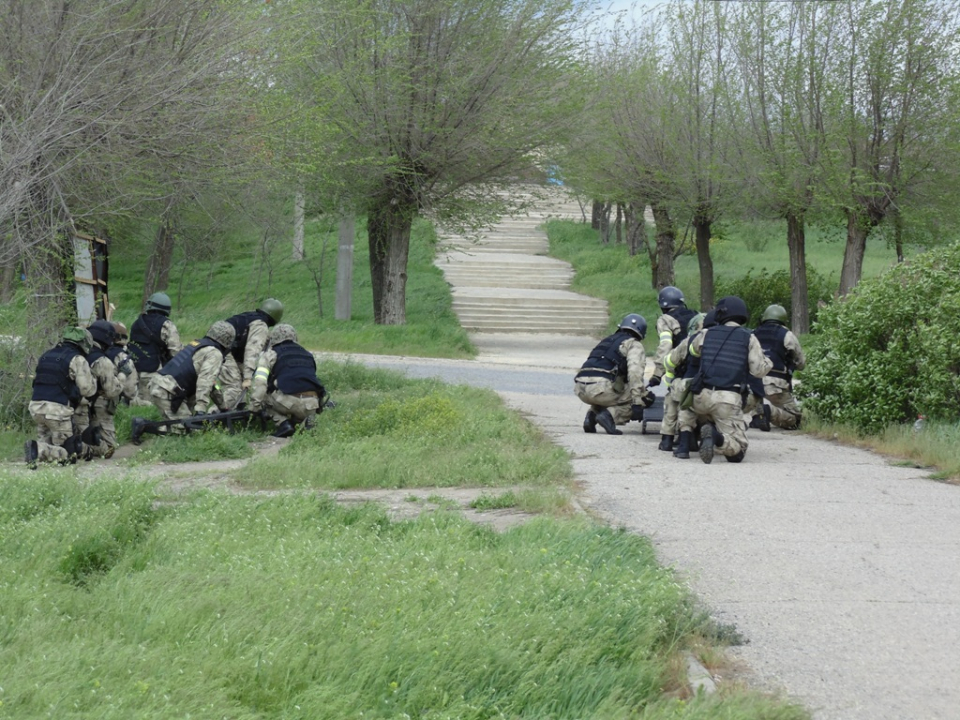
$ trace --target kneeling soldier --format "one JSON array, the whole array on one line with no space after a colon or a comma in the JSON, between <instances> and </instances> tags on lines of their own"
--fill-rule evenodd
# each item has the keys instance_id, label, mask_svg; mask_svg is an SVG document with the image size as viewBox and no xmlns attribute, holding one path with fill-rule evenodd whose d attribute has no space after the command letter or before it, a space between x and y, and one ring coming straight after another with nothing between
<instances>
[{"instance_id":1,"label":"kneeling soldier","mask_svg":"<svg viewBox=\"0 0 960 720\"><path fill-rule=\"evenodd\" d=\"M94 341L93 347L87 356L91 371L98 384L98 391L94 397L81 402L74 415L74 423L75 431L81 433L81 438L87 451L84 459L90 459L94 456L110 458L118 446L115 427L114 418L122 388L116 365L106 352L113 346L116 335L113 325L105 320L98 320L91 324L88 329Z\"/></svg>"},{"instance_id":2,"label":"kneeling soldier","mask_svg":"<svg viewBox=\"0 0 960 720\"><path fill-rule=\"evenodd\" d=\"M271 329L270 336L270 347L260 355L253 382L250 410L258 411L263 407L276 425L275 437L291 437L299 423L308 430L314 426L317 413L322 411L322 403L325 392L316 375L316 362L314 356L298 344L295 330L290 324L280 324Z\"/></svg>"},{"instance_id":3,"label":"kneeling soldier","mask_svg":"<svg viewBox=\"0 0 960 720\"><path fill-rule=\"evenodd\" d=\"M97 390L97 383L92 374L86 357L93 345L93 339L88 331L80 327L67 327L63 333L62 341L39 358L33 385L32 399L27 408L36 424L38 439L25 442L25 461L32 466L38 461L63 463L76 460L84 451L80 437L73 432L73 415L82 398L93 397Z\"/></svg>"},{"instance_id":4,"label":"kneeling soldier","mask_svg":"<svg viewBox=\"0 0 960 720\"><path fill-rule=\"evenodd\" d=\"M221 412L227 408L219 391L215 386L225 356L232 346L235 336L234 328L225 321L217 321L211 325L204 338L190 342L151 379L149 387L151 399L167 420L186 419L192 415L204 415L213 398Z\"/></svg>"}]
</instances>

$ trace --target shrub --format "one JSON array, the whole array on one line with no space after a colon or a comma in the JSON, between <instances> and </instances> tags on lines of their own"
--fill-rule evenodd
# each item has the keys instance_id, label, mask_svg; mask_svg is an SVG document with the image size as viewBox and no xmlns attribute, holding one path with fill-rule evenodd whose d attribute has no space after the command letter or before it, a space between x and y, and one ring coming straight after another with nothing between
<instances>
[{"instance_id":1,"label":"shrub","mask_svg":"<svg viewBox=\"0 0 960 720\"><path fill-rule=\"evenodd\" d=\"M913 420L919 413L933 419L956 419L960 401L960 244L923 254L892 269L874 280L863 280L856 290L841 302L834 303L820 313L815 329L818 336L810 347L807 367L799 391L808 409L826 421L852 425L862 431L875 432L892 423Z\"/></svg>"},{"instance_id":2,"label":"shrub","mask_svg":"<svg viewBox=\"0 0 960 720\"><path fill-rule=\"evenodd\" d=\"M746 275L732 280L718 282L716 294L717 298L733 294L743 299L751 313L748 324L753 327L759 325L761 314L771 304L779 304L786 308L789 317L792 313L791 286L790 272L783 270L772 272L763 269L756 273L748 271ZM829 302L833 296L833 282L808 266L807 271L808 295L808 307L811 323L816 319L819 311L819 304Z\"/></svg>"}]
</instances>

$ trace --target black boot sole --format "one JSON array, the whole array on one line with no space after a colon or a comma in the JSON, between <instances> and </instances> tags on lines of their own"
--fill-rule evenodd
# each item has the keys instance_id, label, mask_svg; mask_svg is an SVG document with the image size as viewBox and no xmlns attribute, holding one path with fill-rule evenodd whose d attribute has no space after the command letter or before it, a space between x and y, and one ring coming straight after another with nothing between
<instances>
[{"instance_id":1,"label":"black boot sole","mask_svg":"<svg viewBox=\"0 0 960 720\"><path fill-rule=\"evenodd\" d=\"M701 439L699 453L701 459L705 464L709 464L713 461L714 453L713 425L705 424L701 429L700 434Z\"/></svg>"}]
</instances>

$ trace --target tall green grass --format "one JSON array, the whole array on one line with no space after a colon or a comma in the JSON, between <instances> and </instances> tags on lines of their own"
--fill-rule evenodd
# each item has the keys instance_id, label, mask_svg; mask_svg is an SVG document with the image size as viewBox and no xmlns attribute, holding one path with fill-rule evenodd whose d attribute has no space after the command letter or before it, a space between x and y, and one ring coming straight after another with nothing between
<instances>
[{"instance_id":1,"label":"tall green grass","mask_svg":"<svg viewBox=\"0 0 960 720\"><path fill-rule=\"evenodd\" d=\"M669 571L657 567L650 544L640 537L585 522L539 520L500 535L443 512L394 524L374 505L343 509L324 497L297 495L267 499L204 493L185 503L154 509L152 487L129 481L103 481L85 488L61 473L39 472L31 477L0 475L0 593L0 717L126 718L412 718L803 718L803 711L754 695L735 692L711 698L666 699L663 692L676 688L670 659L705 622Z\"/></svg>"}]
</instances>

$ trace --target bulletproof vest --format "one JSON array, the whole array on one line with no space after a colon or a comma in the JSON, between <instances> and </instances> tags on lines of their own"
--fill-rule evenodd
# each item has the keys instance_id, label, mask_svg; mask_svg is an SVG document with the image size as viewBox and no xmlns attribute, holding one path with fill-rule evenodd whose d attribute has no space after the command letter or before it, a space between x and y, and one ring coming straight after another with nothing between
<instances>
[{"instance_id":1,"label":"bulletproof vest","mask_svg":"<svg viewBox=\"0 0 960 720\"><path fill-rule=\"evenodd\" d=\"M691 379L697 376L699 372L701 364L701 358L690 353L689 348L686 357L682 374L678 373L678 375L686 379ZM691 344L698 333L703 331L699 331L690 338Z\"/></svg>"},{"instance_id":2,"label":"bulletproof vest","mask_svg":"<svg viewBox=\"0 0 960 720\"><path fill-rule=\"evenodd\" d=\"M132 325L127 349L138 372L152 373L157 371L165 360L171 360L167 356L168 350L161 337L161 330L168 317L158 313L144 313Z\"/></svg>"},{"instance_id":3,"label":"bulletproof vest","mask_svg":"<svg viewBox=\"0 0 960 720\"><path fill-rule=\"evenodd\" d=\"M202 339L191 341L167 363L163 367L158 374L172 376L182 390L182 393L176 393L180 397L188 397L195 394L198 376L192 360L198 350L203 347L213 346L222 351L222 346L207 337Z\"/></svg>"},{"instance_id":4,"label":"bulletproof vest","mask_svg":"<svg viewBox=\"0 0 960 720\"><path fill-rule=\"evenodd\" d=\"M788 362L789 354L784 342L788 331L786 327L776 322L765 322L753 331L753 335L757 338L765 354L773 362L773 369L769 372L771 374L789 379L792 375Z\"/></svg>"},{"instance_id":5,"label":"bulletproof vest","mask_svg":"<svg viewBox=\"0 0 960 720\"><path fill-rule=\"evenodd\" d=\"M79 405L81 394L75 382L70 378L69 371L70 364L74 357L82 354L73 344L60 344L43 354L39 359L33 384L32 401L48 401L75 408Z\"/></svg>"},{"instance_id":6,"label":"bulletproof vest","mask_svg":"<svg viewBox=\"0 0 960 720\"><path fill-rule=\"evenodd\" d=\"M748 372L748 359L751 334L747 329L738 326L716 325L705 332L701 352L701 383L713 389L740 391L746 384Z\"/></svg>"},{"instance_id":7,"label":"bulletproof vest","mask_svg":"<svg viewBox=\"0 0 960 720\"><path fill-rule=\"evenodd\" d=\"M636 339L633 334L625 331L620 331L602 340L592 351L580 370L606 371L616 376L627 377L627 359L619 350L622 343L628 339Z\"/></svg>"},{"instance_id":8,"label":"bulletproof vest","mask_svg":"<svg viewBox=\"0 0 960 720\"><path fill-rule=\"evenodd\" d=\"M230 317L225 321L233 326L236 332L236 336L234 342L230 351L237 363L242 367L244 355L250 324L256 320L260 320L266 323L268 327L273 324L273 320L269 315L258 310L243 313Z\"/></svg>"},{"instance_id":9,"label":"bulletproof vest","mask_svg":"<svg viewBox=\"0 0 960 720\"><path fill-rule=\"evenodd\" d=\"M675 348L687 337L689 323L698 313L695 311L682 306L673 309L667 314L678 322L680 326L680 331L672 336L672 347Z\"/></svg>"},{"instance_id":10,"label":"bulletproof vest","mask_svg":"<svg viewBox=\"0 0 960 720\"><path fill-rule=\"evenodd\" d=\"M105 352L106 356L112 361L116 364L116 359L120 353L125 351L123 347L116 345L111 345Z\"/></svg>"},{"instance_id":11,"label":"bulletproof vest","mask_svg":"<svg viewBox=\"0 0 960 720\"><path fill-rule=\"evenodd\" d=\"M286 394L292 394L315 391L322 396L323 388L316 376L316 361L311 353L292 341L286 341L271 347L278 357L272 369L267 389L271 391L277 389Z\"/></svg>"}]
</instances>

